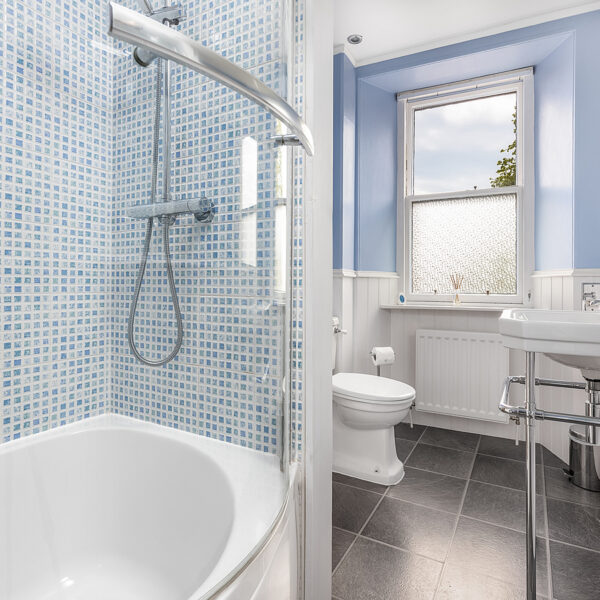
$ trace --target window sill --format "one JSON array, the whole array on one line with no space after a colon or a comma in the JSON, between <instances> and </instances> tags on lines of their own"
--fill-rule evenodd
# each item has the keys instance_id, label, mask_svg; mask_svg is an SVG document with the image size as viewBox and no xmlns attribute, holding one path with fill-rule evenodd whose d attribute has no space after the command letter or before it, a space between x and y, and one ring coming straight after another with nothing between
<instances>
[{"instance_id":1,"label":"window sill","mask_svg":"<svg viewBox=\"0 0 600 600\"><path fill-rule=\"evenodd\" d=\"M449 311L489 312L501 312L506 309L515 308L522 308L528 306L523 304L487 304L463 303L456 305L452 303L436 302L418 303L420 302L411 302L413 303L395 304L384 304L380 305L380 309L387 310L426 310Z\"/></svg>"}]
</instances>

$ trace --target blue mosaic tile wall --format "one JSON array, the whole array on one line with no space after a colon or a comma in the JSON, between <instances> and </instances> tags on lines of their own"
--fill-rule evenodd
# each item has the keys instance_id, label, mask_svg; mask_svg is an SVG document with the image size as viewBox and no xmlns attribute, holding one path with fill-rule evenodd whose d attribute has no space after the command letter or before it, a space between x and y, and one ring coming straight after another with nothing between
<instances>
[{"instance_id":1,"label":"blue mosaic tile wall","mask_svg":"<svg viewBox=\"0 0 600 600\"><path fill-rule=\"evenodd\" d=\"M0 396L1 441L5 441L105 411L109 403L107 331L110 307L110 215L112 199L112 169L110 152L112 136L112 57L105 31L103 2L90 0L82 2L55 0L0 1L0 362L2 369Z\"/></svg>"},{"instance_id":2,"label":"blue mosaic tile wall","mask_svg":"<svg viewBox=\"0 0 600 600\"><path fill-rule=\"evenodd\" d=\"M180 217L170 233L185 330L183 349L171 363L158 369L141 365L131 356L127 339L127 315L145 234L145 222L129 220L123 213L128 206L149 203L155 67L144 69L132 62L129 49L118 44L115 71L116 106L115 143L116 184L112 220L114 269L112 351L114 359L111 380L113 408L116 412L165 424L268 452L276 452L281 445L282 426L281 381L284 367L285 313L276 280L276 210L282 203L282 164L286 159L269 139L277 133L277 123L266 112L221 85L181 67L173 66L172 198L192 198L204 194L215 202L217 213L212 225L196 224L191 216ZM190 2L183 3L188 12L179 29L248 70L281 95L287 95L284 3L271 0L210 0L190 10ZM175 329L162 256L161 227L153 239L148 274L142 293L135 335L143 354L153 360L167 353L174 343ZM242 144L247 137L257 141L257 185L254 206L243 207ZM256 261L246 262L245 252L256 243ZM256 220L255 235L243 226L248 217Z\"/></svg>"},{"instance_id":3,"label":"blue mosaic tile wall","mask_svg":"<svg viewBox=\"0 0 600 600\"><path fill-rule=\"evenodd\" d=\"M265 112L220 85L180 67L173 66L172 198L206 196L214 201L218 212L212 225L199 225L190 217L180 217L171 232L171 247L185 330L183 348L175 360L163 368L144 367L135 361L127 344L127 316L146 226L125 216L127 206L149 202L155 68L142 69L131 59L131 49L106 37L106 0L38 0L23 2L0 0L0 313L2 381L1 404L2 442L107 411L144 419L269 452L277 452L283 435L281 398L286 320L276 257L278 211L293 188L293 268L292 403L294 448L301 450L302 338L302 155L297 151L287 170L293 174L293 185L285 185L287 159L269 140L278 130L277 122ZM287 66L286 21L298 45L303 43L302 2L297 2L288 16L286 0L207 0L183 3L188 14L179 29L249 70L282 96L293 95L302 110L302 56ZM144 355L154 359L171 351L175 331L162 254L161 225L154 232L149 265L140 300L135 337ZM242 143L248 137L256 141L256 201L249 206L242 205ZM139 10L136 0L124 0L124 4Z\"/></svg>"}]
</instances>

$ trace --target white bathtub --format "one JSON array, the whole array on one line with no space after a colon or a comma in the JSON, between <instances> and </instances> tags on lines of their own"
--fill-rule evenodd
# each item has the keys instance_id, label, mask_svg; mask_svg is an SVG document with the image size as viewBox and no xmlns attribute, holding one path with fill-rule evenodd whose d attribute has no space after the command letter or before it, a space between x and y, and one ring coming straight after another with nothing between
<instances>
[{"instance_id":1,"label":"white bathtub","mask_svg":"<svg viewBox=\"0 0 600 600\"><path fill-rule=\"evenodd\" d=\"M296 598L296 526L292 482L289 486L280 471L277 457L124 417L104 415L0 446L0 600L198 600L208 598L239 600L284 600Z\"/></svg>"}]
</instances>

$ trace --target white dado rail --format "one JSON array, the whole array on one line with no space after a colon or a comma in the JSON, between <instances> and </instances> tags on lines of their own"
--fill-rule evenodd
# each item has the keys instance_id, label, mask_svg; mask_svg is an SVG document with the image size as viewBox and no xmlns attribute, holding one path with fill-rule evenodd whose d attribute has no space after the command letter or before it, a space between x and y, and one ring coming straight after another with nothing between
<instances>
[{"instance_id":1,"label":"white dado rail","mask_svg":"<svg viewBox=\"0 0 600 600\"><path fill-rule=\"evenodd\" d=\"M382 374L416 386L416 333L418 329L447 330L493 334L498 333L498 320L503 306L475 306L465 303L459 306L418 304L397 306L397 297L401 287L399 278L396 273L366 272L347 270L334 271L334 313L340 317L342 325L349 332L340 343L338 360L344 370L367 373L375 372L367 352L375 345L389 345L394 347L397 359L393 367L382 368ZM560 310L578 310L581 306L581 284L600 282L600 269L568 269L570 270L534 272L531 282L533 307ZM505 424L416 411L415 422L506 437L515 436L514 426ZM582 412L581 400L570 390L540 390L539 401L541 407L548 410L561 410L567 412ZM548 422L539 426L540 440L547 448L564 459L568 459L568 437L564 424ZM581 376L575 371L540 356L539 365L539 376L557 379L576 380ZM512 374L524 372L524 355L518 351L509 351L509 369Z\"/></svg>"}]
</instances>

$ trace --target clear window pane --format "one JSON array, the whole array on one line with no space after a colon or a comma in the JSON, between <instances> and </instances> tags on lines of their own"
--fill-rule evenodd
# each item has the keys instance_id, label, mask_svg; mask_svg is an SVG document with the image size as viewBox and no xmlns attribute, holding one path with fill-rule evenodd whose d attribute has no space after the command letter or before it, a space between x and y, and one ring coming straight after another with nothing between
<instances>
[{"instance_id":1,"label":"clear window pane","mask_svg":"<svg viewBox=\"0 0 600 600\"><path fill-rule=\"evenodd\" d=\"M460 274L463 278L461 294L491 294L514 295L517 291L517 199L515 193L488 196L416 202L412 203L412 292L418 294L450 294L454 292L451 280L451 274Z\"/></svg>"},{"instance_id":2,"label":"clear window pane","mask_svg":"<svg viewBox=\"0 0 600 600\"><path fill-rule=\"evenodd\" d=\"M516 93L506 94L416 110L414 114L414 194L430 194L515 185L516 163Z\"/></svg>"}]
</instances>

